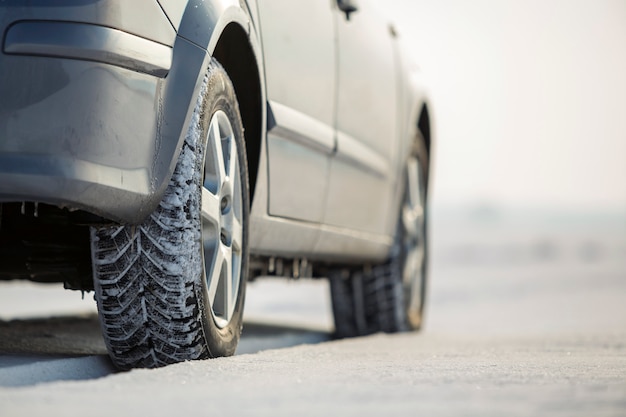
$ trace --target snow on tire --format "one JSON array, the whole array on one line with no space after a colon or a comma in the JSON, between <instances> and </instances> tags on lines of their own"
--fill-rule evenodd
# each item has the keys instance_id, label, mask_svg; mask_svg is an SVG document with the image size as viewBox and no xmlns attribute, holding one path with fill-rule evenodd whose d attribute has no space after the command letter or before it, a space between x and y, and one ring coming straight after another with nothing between
<instances>
[{"instance_id":1,"label":"snow on tire","mask_svg":"<svg viewBox=\"0 0 626 417\"><path fill-rule=\"evenodd\" d=\"M160 204L142 224L91 228L92 260L95 292L104 339L111 358L118 368L155 367L187 360L233 355L240 337L248 265L247 230L249 205L247 168L242 124L232 82L217 61L212 60L207 71L173 175Z\"/></svg>"}]
</instances>

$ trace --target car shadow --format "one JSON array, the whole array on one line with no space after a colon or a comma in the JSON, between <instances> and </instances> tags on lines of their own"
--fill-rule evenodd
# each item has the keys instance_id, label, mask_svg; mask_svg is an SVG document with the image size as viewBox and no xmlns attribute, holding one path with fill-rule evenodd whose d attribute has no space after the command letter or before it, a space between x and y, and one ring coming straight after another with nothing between
<instances>
[{"instance_id":1,"label":"car shadow","mask_svg":"<svg viewBox=\"0 0 626 417\"><path fill-rule=\"evenodd\" d=\"M0 321L0 387L18 387L58 381L85 380L100 378L118 372L110 361L100 330L97 314L85 315ZM314 344L331 340L332 334L327 330L256 321L245 321L237 354L253 354L263 350L284 348L304 344Z\"/></svg>"},{"instance_id":2,"label":"car shadow","mask_svg":"<svg viewBox=\"0 0 626 417\"><path fill-rule=\"evenodd\" d=\"M240 341L237 350L236 354L250 354L265 350L285 348L305 344L315 344L325 342L332 339L332 333L325 329L306 326L302 326L256 321L245 321Z\"/></svg>"}]
</instances>

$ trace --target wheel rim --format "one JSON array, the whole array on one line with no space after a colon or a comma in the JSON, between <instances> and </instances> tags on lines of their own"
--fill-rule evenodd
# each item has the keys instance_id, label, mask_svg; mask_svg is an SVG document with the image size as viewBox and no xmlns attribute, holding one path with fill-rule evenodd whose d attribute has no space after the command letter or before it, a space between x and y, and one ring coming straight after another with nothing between
<instances>
[{"instance_id":1,"label":"wheel rim","mask_svg":"<svg viewBox=\"0 0 626 417\"><path fill-rule=\"evenodd\" d=\"M414 328L421 324L421 314L423 299L423 269L425 254L425 243L424 184L422 169L419 160L415 155L408 160L405 199L402 212L403 246L405 258L402 276L406 296L406 306L409 320Z\"/></svg>"},{"instance_id":2,"label":"wheel rim","mask_svg":"<svg viewBox=\"0 0 626 417\"><path fill-rule=\"evenodd\" d=\"M212 116L209 126L207 146L204 164L204 178L201 208L204 270L208 291L208 298L215 324L221 328L227 326L233 316L240 286L243 232L242 219L242 192L238 150L232 126L226 114L220 110Z\"/></svg>"}]
</instances>

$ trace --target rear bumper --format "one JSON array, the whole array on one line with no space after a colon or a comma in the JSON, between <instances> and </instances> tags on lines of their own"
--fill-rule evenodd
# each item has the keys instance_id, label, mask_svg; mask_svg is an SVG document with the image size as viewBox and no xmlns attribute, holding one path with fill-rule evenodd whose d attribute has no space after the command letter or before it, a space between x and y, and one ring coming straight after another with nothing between
<instances>
[{"instance_id":1,"label":"rear bumper","mask_svg":"<svg viewBox=\"0 0 626 417\"><path fill-rule=\"evenodd\" d=\"M119 222L138 223L157 205L157 188L162 184L155 184L155 169L162 176L163 166L156 167L160 156L160 100L165 78L172 64L172 47L115 29L94 24L19 20L0 28L4 33L0 58L0 201L38 201L75 209L83 209ZM0 10L0 23L12 19L7 13L20 17L18 12L10 9ZM36 16L41 8L33 7L30 14ZM165 158L168 164L171 159L170 155Z\"/></svg>"},{"instance_id":2,"label":"rear bumper","mask_svg":"<svg viewBox=\"0 0 626 417\"><path fill-rule=\"evenodd\" d=\"M83 209L105 217L124 222L135 222L141 219L144 205L153 206L155 186L151 181L159 151L159 118L157 105L162 81L156 77L98 63L54 58L1 55L0 60L0 116L0 201L36 201Z\"/></svg>"},{"instance_id":3,"label":"rear bumper","mask_svg":"<svg viewBox=\"0 0 626 417\"><path fill-rule=\"evenodd\" d=\"M137 223L152 211L155 196L151 188L148 170L144 168L128 169L108 166L92 162L59 156L0 153L0 201L10 202L19 201L28 201L43 202L72 209L82 209L119 222L128 223Z\"/></svg>"}]
</instances>

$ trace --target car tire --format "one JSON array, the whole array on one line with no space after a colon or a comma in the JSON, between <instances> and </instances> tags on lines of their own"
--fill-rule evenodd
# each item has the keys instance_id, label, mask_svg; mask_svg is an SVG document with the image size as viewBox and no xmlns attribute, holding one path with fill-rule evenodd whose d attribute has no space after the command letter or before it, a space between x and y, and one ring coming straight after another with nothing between
<instances>
[{"instance_id":1,"label":"car tire","mask_svg":"<svg viewBox=\"0 0 626 417\"><path fill-rule=\"evenodd\" d=\"M360 336L380 332L391 333L421 329L427 282L426 202L428 167L428 156L422 135L417 133L410 155L405 165L405 188L394 241L388 260L383 264L358 268L347 268L334 270L330 275L331 300L335 325L335 335L340 338Z\"/></svg>"},{"instance_id":2,"label":"car tire","mask_svg":"<svg viewBox=\"0 0 626 417\"><path fill-rule=\"evenodd\" d=\"M95 293L104 339L110 356L117 367L124 369L139 367L157 367L182 361L231 355L235 352L241 332L248 264L248 240L249 186L242 123L233 86L225 70L213 59L207 70L175 169L160 204L142 224L91 227L92 259Z\"/></svg>"}]
</instances>

